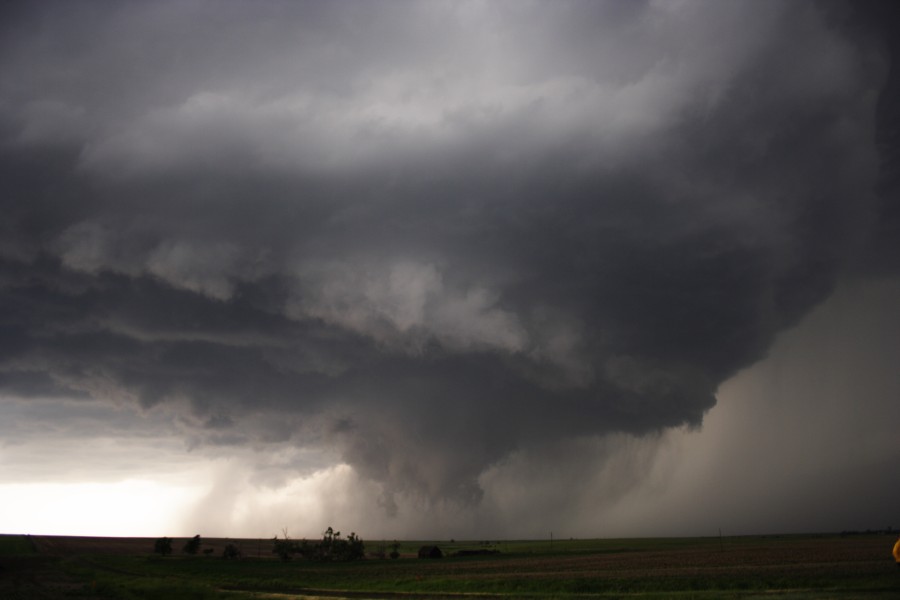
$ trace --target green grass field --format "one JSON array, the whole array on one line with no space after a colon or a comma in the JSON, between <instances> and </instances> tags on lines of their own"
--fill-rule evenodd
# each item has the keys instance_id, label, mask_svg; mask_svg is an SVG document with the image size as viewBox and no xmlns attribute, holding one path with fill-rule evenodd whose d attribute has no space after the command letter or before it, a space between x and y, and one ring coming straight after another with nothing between
<instances>
[{"instance_id":1,"label":"green grass field","mask_svg":"<svg viewBox=\"0 0 900 600\"><path fill-rule=\"evenodd\" d=\"M175 553L167 558L152 554L152 540L131 540L0 536L0 598L212 599L343 598L437 598L443 599L510 598L697 598L754 598L803 599L900 598L900 571L889 554L895 538L882 535L806 536L592 540L456 542L400 542L401 559L370 559L349 563L282 562L271 557L271 540L230 540L242 547L245 559L223 560L219 554L190 556L178 553L185 540L174 540ZM459 550L500 550L499 554L422 559L414 558L421 544L438 544L447 555ZM224 540L209 540L204 546L220 548ZM369 552L377 550L381 542L367 542Z\"/></svg>"}]
</instances>

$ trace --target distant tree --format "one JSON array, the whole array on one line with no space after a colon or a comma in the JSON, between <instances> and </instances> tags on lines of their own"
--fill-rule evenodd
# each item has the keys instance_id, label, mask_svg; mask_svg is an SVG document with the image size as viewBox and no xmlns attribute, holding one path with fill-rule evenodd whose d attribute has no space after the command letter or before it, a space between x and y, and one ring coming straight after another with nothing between
<instances>
[{"instance_id":1,"label":"distant tree","mask_svg":"<svg viewBox=\"0 0 900 600\"><path fill-rule=\"evenodd\" d=\"M225 546L223 553L223 558L228 559L236 559L241 557L241 552L239 548L234 544L230 543Z\"/></svg>"},{"instance_id":2,"label":"distant tree","mask_svg":"<svg viewBox=\"0 0 900 600\"><path fill-rule=\"evenodd\" d=\"M297 546L295 542L289 538L287 528L283 528L283 537L281 540L276 536L273 540L273 553L278 555L281 560L286 561L291 560L293 554L297 552Z\"/></svg>"},{"instance_id":3,"label":"distant tree","mask_svg":"<svg viewBox=\"0 0 900 600\"><path fill-rule=\"evenodd\" d=\"M196 555L200 549L201 543L201 539L199 534L197 534L184 545L183 550L186 554Z\"/></svg>"},{"instance_id":4,"label":"distant tree","mask_svg":"<svg viewBox=\"0 0 900 600\"><path fill-rule=\"evenodd\" d=\"M389 555L391 559L398 559L400 555L399 550L400 545L398 541L395 540L392 545L392 550Z\"/></svg>"},{"instance_id":5,"label":"distant tree","mask_svg":"<svg viewBox=\"0 0 900 600\"><path fill-rule=\"evenodd\" d=\"M154 552L160 554L164 556L168 555L172 553L172 540L167 537L163 537L156 540L154 544Z\"/></svg>"},{"instance_id":6,"label":"distant tree","mask_svg":"<svg viewBox=\"0 0 900 600\"><path fill-rule=\"evenodd\" d=\"M332 551L333 555L332 560L343 561L352 561L364 558L365 554L365 550L363 542L354 532L344 539L338 538L334 541Z\"/></svg>"},{"instance_id":7,"label":"distant tree","mask_svg":"<svg viewBox=\"0 0 900 600\"><path fill-rule=\"evenodd\" d=\"M353 532L347 537L347 546L343 556L344 560L356 560L364 558L365 554L365 548L363 540Z\"/></svg>"},{"instance_id":8,"label":"distant tree","mask_svg":"<svg viewBox=\"0 0 900 600\"><path fill-rule=\"evenodd\" d=\"M363 558L365 554L364 543L353 531L347 538L342 538L340 532L328 527L324 533L322 541L319 544L317 550L317 560L324 561L350 561Z\"/></svg>"},{"instance_id":9,"label":"distant tree","mask_svg":"<svg viewBox=\"0 0 900 600\"><path fill-rule=\"evenodd\" d=\"M290 539L285 529L283 538L273 537L273 552L285 561L289 560L296 554L307 560L320 562L333 561L348 561L357 560L365 557L364 541L353 532L346 538L341 537L341 533L328 526L319 542L309 542L305 540L298 542Z\"/></svg>"}]
</instances>

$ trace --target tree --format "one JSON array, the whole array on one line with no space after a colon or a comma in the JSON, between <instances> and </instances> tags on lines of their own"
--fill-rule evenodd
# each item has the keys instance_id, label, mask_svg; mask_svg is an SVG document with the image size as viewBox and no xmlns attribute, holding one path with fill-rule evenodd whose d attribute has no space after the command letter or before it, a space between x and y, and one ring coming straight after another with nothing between
<instances>
[{"instance_id":1,"label":"tree","mask_svg":"<svg viewBox=\"0 0 900 600\"><path fill-rule=\"evenodd\" d=\"M349 561L364 558L365 552L363 540L354 533L343 539L340 532L330 527L323 534L322 540L316 542L309 542L305 539L298 543L288 537L286 528L283 532L285 537L281 540L276 536L273 540L273 552L285 561L289 560L296 554L308 560L321 562L330 561Z\"/></svg>"},{"instance_id":2,"label":"tree","mask_svg":"<svg viewBox=\"0 0 900 600\"><path fill-rule=\"evenodd\" d=\"M350 561L364 558L365 552L363 541L353 532L346 538L342 538L340 531L335 531L330 527L324 532L323 538L318 547L317 559L323 561Z\"/></svg>"},{"instance_id":3,"label":"tree","mask_svg":"<svg viewBox=\"0 0 900 600\"><path fill-rule=\"evenodd\" d=\"M199 534L196 535L184 545L183 550L185 553L195 555L197 554L200 548L201 544L201 539Z\"/></svg>"},{"instance_id":4,"label":"tree","mask_svg":"<svg viewBox=\"0 0 900 600\"><path fill-rule=\"evenodd\" d=\"M226 545L223 551L223 558L228 559L236 559L241 557L241 551L234 543L230 543Z\"/></svg>"},{"instance_id":5,"label":"tree","mask_svg":"<svg viewBox=\"0 0 900 600\"><path fill-rule=\"evenodd\" d=\"M274 544L273 553L277 554L281 560L286 561L290 560L295 552L297 552L297 545L289 538L287 528L283 528L283 539L280 539L276 536L273 540Z\"/></svg>"},{"instance_id":6,"label":"tree","mask_svg":"<svg viewBox=\"0 0 900 600\"><path fill-rule=\"evenodd\" d=\"M154 552L160 554L164 556L168 555L172 553L172 540L167 537L163 537L156 540L154 544Z\"/></svg>"},{"instance_id":7,"label":"tree","mask_svg":"<svg viewBox=\"0 0 900 600\"><path fill-rule=\"evenodd\" d=\"M364 558L365 554L364 542L353 531L339 546L338 551L337 560L351 561Z\"/></svg>"}]
</instances>

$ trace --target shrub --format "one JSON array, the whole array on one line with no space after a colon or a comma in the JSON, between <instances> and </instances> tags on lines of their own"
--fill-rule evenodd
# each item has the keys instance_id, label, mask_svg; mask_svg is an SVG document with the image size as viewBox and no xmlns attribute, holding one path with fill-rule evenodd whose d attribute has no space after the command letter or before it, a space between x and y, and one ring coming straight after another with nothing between
<instances>
[{"instance_id":1,"label":"shrub","mask_svg":"<svg viewBox=\"0 0 900 600\"><path fill-rule=\"evenodd\" d=\"M295 548L296 544L288 538L280 539L276 537L274 540L273 553L277 554L281 560L286 561L290 560L296 551Z\"/></svg>"},{"instance_id":2,"label":"shrub","mask_svg":"<svg viewBox=\"0 0 900 600\"><path fill-rule=\"evenodd\" d=\"M334 532L330 526L323 534L323 538L316 548L318 554L317 559L324 561L348 561L357 560L363 558L365 554L364 545L363 541L353 532L346 538L341 538L341 532Z\"/></svg>"},{"instance_id":3,"label":"shrub","mask_svg":"<svg viewBox=\"0 0 900 600\"><path fill-rule=\"evenodd\" d=\"M198 553L201 545L201 540L200 535L196 535L184 545L183 550L185 553L194 555Z\"/></svg>"},{"instance_id":4,"label":"shrub","mask_svg":"<svg viewBox=\"0 0 900 600\"><path fill-rule=\"evenodd\" d=\"M154 552L160 554L164 556L171 554L172 550L172 540L167 537L163 537L156 540L154 544Z\"/></svg>"},{"instance_id":5,"label":"shrub","mask_svg":"<svg viewBox=\"0 0 900 600\"><path fill-rule=\"evenodd\" d=\"M230 543L225 546L223 553L223 558L228 559L236 559L241 557L241 552L239 548L234 544Z\"/></svg>"},{"instance_id":6,"label":"shrub","mask_svg":"<svg viewBox=\"0 0 900 600\"><path fill-rule=\"evenodd\" d=\"M332 561L350 561L364 558L365 554L364 542L355 533L351 533L347 538L342 538L340 532L335 532L330 526L324 533L321 541L312 544L306 540L299 542L288 539L286 532L284 539L274 538L273 552L285 561L290 560L295 553L308 560L321 562Z\"/></svg>"}]
</instances>

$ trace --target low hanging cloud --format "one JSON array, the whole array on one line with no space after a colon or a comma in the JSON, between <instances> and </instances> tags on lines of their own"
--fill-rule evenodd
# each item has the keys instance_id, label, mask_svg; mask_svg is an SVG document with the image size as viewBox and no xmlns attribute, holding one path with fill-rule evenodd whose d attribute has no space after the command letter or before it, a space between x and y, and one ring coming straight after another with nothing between
<instances>
[{"instance_id":1,"label":"low hanging cloud","mask_svg":"<svg viewBox=\"0 0 900 600\"><path fill-rule=\"evenodd\" d=\"M381 490L380 503L390 513L411 498L429 503L478 502L495 466L555 444L569 455L605 436L654 434L669 427L700 425L722 382L764 356L775 337L829 295L839 279L869 273L898 247L876 225L893 206L874 190L879 177L876 110L891 58L868 13L841 2L753 2L445 3L220 5L213 14L200 3L168 2L121 6L43 4L11 10L0 53L0 164L5 182L0 249L0 388L4 397L103 401L174 411L173 427L195 446L285 445L329 450Z\"/></svg>"},{"instance_id":2,"label":"low hanging cloud","mask_svg":"<svg viewBox=\"0 0 900 600\"><path fill-rule=\"evenodd\" d=\"M432 341L456 353L474 349L499 350L509 353L522 352L527 342L527 335L513 314L496 306L499 295L481 287L462 290L449 289L444 283L442 275L434 265L399 261L386 266L369 264L362 258L346 263L328 263L301 267L298 286L297 301L288 305L288 315L297 320L316 319L365 336L384 346L406 346L410 352L422 353L426 344Z\"/></svg>"}]
</instances>

